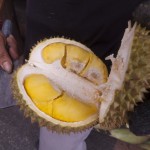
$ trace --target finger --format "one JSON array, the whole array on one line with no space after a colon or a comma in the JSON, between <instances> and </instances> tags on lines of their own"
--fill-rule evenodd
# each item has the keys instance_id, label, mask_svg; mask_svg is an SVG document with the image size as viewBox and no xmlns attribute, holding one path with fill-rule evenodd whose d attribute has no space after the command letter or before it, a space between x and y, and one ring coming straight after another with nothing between
<instances>
[{"instance_id":1,"label":"finger","mask_svg":"<svg viewBox=\"0 0 150 150\"><path fill-rule=\"evenodd\" d=\"M9 49L9 53L11 57L11 58L15 60L16 58L17 60L19 56L17 48L17 43L14 37L12 36L14 35L8 35L10 36L6 39L7 41L7 42Z\"/></svg>"},{"instance_id":2,"label":"finger","mask_svg":"<svg viewBox=\"0 0 150 150\"><path fill-rule=\"evenodd\" d=\"M3 69L7 72L10 73L12 70L12 62L5 48L5 42L3 37L1 35L0 37L0 65L2 68Z\"/></svg>"}]
</instances>

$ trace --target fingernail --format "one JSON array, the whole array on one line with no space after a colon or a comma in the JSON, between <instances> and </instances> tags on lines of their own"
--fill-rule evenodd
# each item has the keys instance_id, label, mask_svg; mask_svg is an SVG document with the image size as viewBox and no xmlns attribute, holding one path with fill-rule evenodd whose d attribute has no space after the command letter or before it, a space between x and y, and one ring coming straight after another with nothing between
<instances>
[{"instance_id":1,"label":"fingernail","mask_svg":"<svg viewBox=\"0 0 150 150\"><path fill-rule=\"evenodd\" d=\"M6 72L11 73L12 69L12 64L8 62L4 62L2 65L2 67Z\"/></svg>"},{"instance_id":2,"label":"fingernail","mask_svg":"<svg viewBox=\"0 0 150 150\"><path fill-rule=\"evenodd\" d=\"M9 38L13 38L13 36L11 34L7 37Z\"/></svg>"}]
</instances>

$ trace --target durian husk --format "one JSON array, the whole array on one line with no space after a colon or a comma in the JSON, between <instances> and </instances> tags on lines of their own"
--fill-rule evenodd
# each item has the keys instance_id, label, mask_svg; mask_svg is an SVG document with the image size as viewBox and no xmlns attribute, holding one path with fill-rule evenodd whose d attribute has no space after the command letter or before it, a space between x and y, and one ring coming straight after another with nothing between
<instances>
[{"instance_id":1,"label":"durian husk","mask_svg":"<svg viewBox=\"0 0 150 150\"><path fill-rule=\"evenodd\" d=\"M128 119L127 114L128 111L133 111L134 107L135 106L137 102L143 101L144 94L150 86L150 63L149 65L150 57L150 38L149 31L139 25L136 28L133 42L132 47L131 55L128 68L123 85L123 86L121 90L116 90L114 101L109 108L109 110L107 114L102 123L101 123L95 128L107 130L117 128L128 123ZM32 122L38 122L40 126L45 126L51 130L55 130L55 131L63 133L78 132L88 129L92 127L97 124L98 124L98 119L83 126L74 127L66 126L64 127L58 124L55 124L44 119L37 114L31 109L29 107L25 102L25 101L20 93L17 83L16 75L14 75L14 79L12 81L12 87L14 95L15 99L16 99L18 104L22 110L23 110L26 117L30 117Z\"/></svg>"},{"instance_id":2,"label":"durian husk","mask_svg":"<svg viewBox=\"0 0 150 150\"><path fill-rule=\"evenodd\" d=\"M120 127L128 123L128 119L127 112L129 111L133 111L134 107L137 103L138 102L142 102L144 97L144 93L150 88L150 35L150 31L147 30L139 25L135 28L135 32L132 46L130 58L128 67L123 84L122 88L120 90L116 90L115 94L114 101L111 105L107 114L103 122L96 126L96 129L100 129L109 130Z\"/></svg>"},{"instance_id":3,"label":"durian husk","mask_svg":"<svg viewBox=\"0 0 150 150\"><path fill-rule=\"evenodd\" d=\"M19 88L17 80L17 73L18 73L20 68L14 73L12 81L12 89L14 97L14 98L17 102L17 103L20 107L20 109L24 112L24 116L27 117L31 118L31 122L38 122L40 126L44 126L53 131L64 133L77 132L81 132L92 127L98 123L98 118L96 118L90 122L84 124L86 125L80 125L79 126L80 122L75 122L71 127L69 123L68 122L68 126L64 126L60 123L61 124L57 123L57 124L45 119L43 116L41 116L37 113L31 108L30 107L26 102L26 101L20 91ZM52 43L53 42L57 40L60 40L59 38L53 39L52 37L52 41L51 39L44 39L44 40L39 42L34 46L32 47L30 55L29 59L30 58L31 58L32 53L37 46L43 42L47 42L49 40L51 40ZM82 43L78 45L78 43L73 41L74 44L79 46L79 47L81 46L82 48L87 50L87 51L91 51L89 49L84 46L82 47ZM66 40L62 38L61 39L61 41L70 42L69 40L64 41ZM30 61L32 62L33 60L31 59ZM27 63L29 63L28 60Z\"/></svg>"}]
</instances>

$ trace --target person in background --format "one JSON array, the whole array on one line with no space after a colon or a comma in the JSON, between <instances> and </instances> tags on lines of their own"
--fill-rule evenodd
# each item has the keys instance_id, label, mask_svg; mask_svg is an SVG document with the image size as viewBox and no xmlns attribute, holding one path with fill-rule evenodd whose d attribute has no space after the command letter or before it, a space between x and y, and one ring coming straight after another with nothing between
<instances>
[{"instance_id":1,"label":"person in background","mask_svg":"<svg viewBox=\"0 0 150 150\"><path fill-rule=\"evenodd\" d=\"M110 62L105 60L105 57L113 53L116 55L118 50L126 27L129 20L132 19L132 13L137 6L143 1L141 0L127 0L129 1L121 0L107 0L103 1L93 0L60 0L46 0L42 1L38 0L27 0L26 11L27 18L25 50L24 54L25 58L28 58L28 55L31 48L34 45L39 41L45 38L56 37L63 37L72 39L84 44L92 50L99 57L103 60L110 70ZM52 132L45 127L40 127L39 150L87 150L85 140L88 136L92 129L87 130L80 133L71 133L70 135ZM15 38L11 34L6 40L1 33L0 36L0 65L2 69L9 73L12 72L12 68L13 60L19 58L17 50ZM9 50L6 51L5 45L6 41L9 46Z\"/></svg>"}]
</instances>

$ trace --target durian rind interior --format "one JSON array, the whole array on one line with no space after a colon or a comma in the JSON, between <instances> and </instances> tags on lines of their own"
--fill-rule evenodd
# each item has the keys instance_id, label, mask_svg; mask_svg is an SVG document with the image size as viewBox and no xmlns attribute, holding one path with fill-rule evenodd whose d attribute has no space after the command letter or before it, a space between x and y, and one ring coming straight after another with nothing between
<instances>
[{"instance_id":1,"label":"durian rind interior","mask_svg":"<svg viewBox=\"0 0 150 150\"><path fill-rule=\"evenodd\" d=\"M20 93L23 97L23 101L25 101L27 106L35 113L41 118L51 123L51 128L55 125L55 130L58 130L57 126L62 129L68 127L68 132L77 129L76 131L83 130L92 126L96 123L98 118L99 96L98 85L106 82L108 73L105 64L98 58L85 46L77 42L60 38L55 38L40 42L35 46L31 52L30 57L27 63L20 68L17 72L16 76L18 89Z\"/></svg>"},{"instance_id":2,"label":"durian rind interior","mask_svg":"<svg viewBox=\"0 0 150 150\"><path fill-rule=\"evenodd\" d=\"M150 62L149 64L150 58L150 31L143 28L139 25L136 28L134 37L130 59L128 67L124 81L123 85L121 89L116 91L115 94L114 100L109 109L108 113L104 119L104 120L98 127L98 128L108 130L112 129L117 128L128 123L128 119L127 112L129 111L133 111L135 106L138 102L142 102L144 97L144 93L150 88Z\"/></svg>"}]
</instances>

